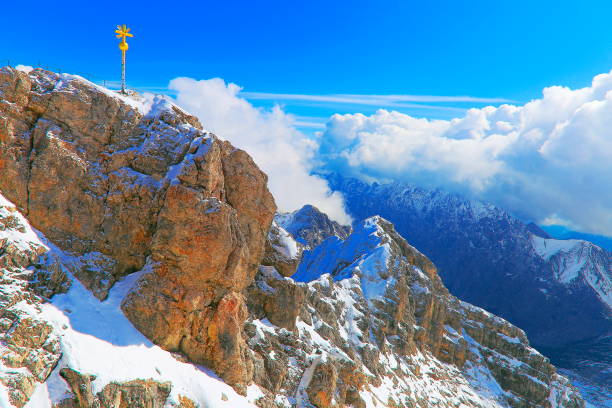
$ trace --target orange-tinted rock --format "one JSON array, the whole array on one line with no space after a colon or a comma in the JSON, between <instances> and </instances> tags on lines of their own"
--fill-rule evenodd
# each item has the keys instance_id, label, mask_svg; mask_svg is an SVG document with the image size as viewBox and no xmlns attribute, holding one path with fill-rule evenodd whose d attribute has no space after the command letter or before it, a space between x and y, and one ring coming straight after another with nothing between
<instances>
[{"instance_id":1,"label":"orange-tinted rock","mask_svg":"<svg viewBox=\"0 0 612 408\"><path fill-rule=\"evenodd\" d=\"M166 349L184 353L194 362L207 364L231 384L243 387L251 377L250 358L242 338L242 326L247 313L241 291L251 283L263 255L266 237L276 207L267 187L267 178L246 153L202 130L198 120L161 98L149 101L132 97L120 97L77 77L56 74L38 69L26 74L7 67L0 70L0 191L26 214L31 223L62 249L75 255L80 266L73 274L99 298L104 300L115 281L124 275L143 268L148 260L150 269L122 304L124 311L137 328L153 341ZM147 104L153 105L149 110L139 107Z\"/></svg>"},{"instance_id":2,"label":"orange-tinted rock","mask_svg":"<svg viewBox=\"0 0 612 408\"><path fill-rule=\"evenodd\" d=\"M308 387L307 392L310 402L319 408L330 408L334 399L334 395L336 388L336 384L338 376L336 369L334 365L326 362L321 362L315 367L313 375Z\"/></svg>"}]
</instances>

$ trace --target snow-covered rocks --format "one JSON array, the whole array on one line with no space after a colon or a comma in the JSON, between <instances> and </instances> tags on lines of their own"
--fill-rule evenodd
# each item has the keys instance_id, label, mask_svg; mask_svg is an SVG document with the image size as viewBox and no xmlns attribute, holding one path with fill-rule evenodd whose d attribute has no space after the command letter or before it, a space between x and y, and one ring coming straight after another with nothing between
<instances>
[{"instance_id":1,"label":"snow-covered rocks","mask_svg":"<svg viewBox=\"0 0 612 408\"><path fill-rule=\"evenodd\" d=\"M29 227L28 223L15 207L0 194L0 371L0 406L7 407L12 405L23 406L29 399L35 388L37 383L45 381L60 358L60 349L57 335L53 331L52 326L41 317L41 299L28 289L35 276L34 268L30 269L49 249Z\"/></svg>"},{"instance_id":2,"label":"snow-covered rocks","mask_svg":"<svg viewBox=\"0 0 612 408\"><path fill-rule=\"evenodd\" d=\"M442 407L512 407L531 406L554 407L582 407L582 401L577 393L546 359L529 346L524 333L504 320L476 307L460 301L447 293L430 261L398 235L390 223L379 217L373 217L356 225L353 233L344 240L332 236L313 249L305 252L294 281L269 270L263 271L260 285L279 297L290 293L275 290L275 286L294 287L293 292L305 291L306 295L296 316L295 330L273 324L264 311L251 307L251 320L247 325L248 343L255 354L255 381L265 392L265 400L285 407L300 406L334 407L349 406L365 407L384 406Z\"/></svg>"}]
</instances>

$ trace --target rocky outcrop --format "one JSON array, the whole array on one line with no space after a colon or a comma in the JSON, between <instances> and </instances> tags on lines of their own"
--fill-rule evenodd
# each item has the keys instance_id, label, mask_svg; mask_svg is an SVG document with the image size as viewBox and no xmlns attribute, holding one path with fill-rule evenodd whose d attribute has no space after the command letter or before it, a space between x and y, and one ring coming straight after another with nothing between
<instances>
[{"instance_id":1,"label":"rocky outcrop","mask_svg":"<svg viewBox=\"0 0 612 408\"><path fill-rule=\"evenodd\" d=\"M272 266L282 275L288 277L294 274L300 262L304 246L298 242L294 240L292 236L283 228L275 222L273 222L269 232L264 255L261 264L265 266Z\"/></svg>"},{"instance_id":2,"label":"rocky outcrop","mask_svg":"<svg viewBox=\"0 0 612 408\"><path fill-rule=\"evenodd\" d=\"M259 318L267 318L275 325L291 330L295 329L296 318L306 298L306 292L303 287L295 285L293 280L287 278L295 273L302 256L303 246L297 242L281 227L274 221L268 235L265 254L254 281L245 291L245 295L250 314Z\"/></svg>"},{"instance_id":3,"label":"rocky outcrop","mask_svg":"<svg viewBox=\"0 0 612 408\"><path fill-rule=\"evenodd\" d=\"M121 408L125 407L136 408L163 408L170 393L171 388L171 384L167 383L160 383L153 380L135 380L123 383L119 383L113 382L106 385L100 392L95 395L92 390L92 382L96 376L84 375L72 369L65 368L61 370L60 374L69 385L74 396L64 400L57 404L56 408Z\"/></svg>"},{"instance_id":4,"label":"rocky outcrop","mask_svg":"<svg viewBox=\"0 0 612 408\"><path fill-rule=\"evenodd\" d=\"M305 254L293 281L269 269L260 272L262 292L267 289L278 296L304 291L305 299L295 317L295 329L285 322L281 325L273 322L279 318L254 307L246 330L256 363L254 381L267 391L259 404L265 407L271 397L281 406L291 407L293 397L299 406L334 407L352 406L423 407L584 407L580 396L543 356L530 347L523 332L506 321L476 307L460 301L448 293L438 276L434 265L396 233L392 225L378 216L355 225L355 230L345 241L333 236ZM273 290L283 286L283 291Z\"/></svg>"},{"instance_id":5,"label":"rocky outcrop","mask_svg":"<svg viewBox=\"0 0 612 408\"><path fill-rule=\"evenodd\" d=\"M143 268L148 259L151 272L144 276L123 304L124 311L138 329L157 344L169 350L184 353L191 361L212 366L227 382L242 387L250 380L249 357L241 333L246 311L242 290L250 284L262 259L267 233L276 208L273 199L266 186L267 179L246 153L204 131L196 118L187 114L161 97L150 100L120 96L77 77L37 69L27 73L5 67L0 70L0 174L0 190L27 216L29 221L59 247L75 256L75 276L99 298L104 299L118 278Z\"/></svg>"}]
</instances>

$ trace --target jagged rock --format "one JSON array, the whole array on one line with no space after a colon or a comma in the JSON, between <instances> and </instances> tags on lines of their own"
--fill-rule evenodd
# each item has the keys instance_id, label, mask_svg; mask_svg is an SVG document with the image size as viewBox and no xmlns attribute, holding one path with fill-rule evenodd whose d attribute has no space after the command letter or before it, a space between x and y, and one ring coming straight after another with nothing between
<instances>
[{"instance_id":1,"label":"jagged rock","mask_svg":"<svg viewBox=\"0 0 612 408\"><path fill-rule=\"evenodd\" d=\"M60 402L56 408L164 408L171 390L171 383L162 383L152 380L134 380L122 383L111 382L95 395L92 390L92 382L96 376L85 375L69 368L64 368L59 373L69 385L74 396ZM182 397L180 406L188 408L190 403L194 406L192 400Z\"/></svg>"},{"instance_id":2,"label":"jagged rock","mask_svg":"<svg viewBox=\"0 0 612 408\"><path fill-rule=\"evenodd\" d=\"M159 383L153 380L134 380L126 383L111 383L104 387L101 393L98 394L101 407L106 408L124 407L143 408L163 408L171 390L171 383Z\"/></svg>"},{"instance_id":3,"label":"jagged rock","mask_svg":"<svg viewBox=\"0 0 612 408\"><path fill-rule=\"evenodd\" d=\"M28 290L30 281L34 272L28 268L35 264L47 249L40 241L33 242L25 227L26 222L13 206L8 203L0 195L0 368L0 382L7 387L10 401L15 407L21 407L26 404L38 383L45 381L61 357L58 339L51 326L39 316L42 299Z\"/></svg>"},{"instance_id":4,"label":"jagged rock","mask_svg":"<svg viewBox=\"0 0 612 408\"><path fill-rule=\"evenodd\" d=\"M252 285L246 290L245 294L250 313L258 318L266 318L275 325L291 330L295 330L295 323L302 306L306 299L306 289L304 285L297 285L293 280L284 277L279 274L275 268L268 266L261 266Z\"/></svg>"},{"instance_id":5,"label":"jagged rock","mask_svg":"<svg viewBox=\"0 0 612 408\"><path fill-rule=\"evenodd\" d=\"M198 408L198 406L190 399L181 395L179 395L179 404L177 408Z\"/></svg>"},{"instance_id":6,"label":"jagged rock","mask_svg":"<svg viewBox=\"0 0 612 408\"><path fill-rule=\"evenodd\" d=\"M525 334L510 323L481 309L460 301L448 293L437 274L435 266L422 254L400 237L390 223L379 217L374 217L355 226L355 230L345 241L333 236L306 253L294 277L298 282L267 271L262 282L286 281L308 290L292 331L261 319L265 316L253 312L245 330L249 345L261 361L254 381L273 395L295 396L297 404L325 407L359 406L418 407L547 407L583 408L584 404L575 388L557 373L548 360L529 346ZM258 310L257 298L249 302L249 310ZM277 367L291 361L285 372L279 373Z\"/></svg>"},{"instance_id":7,"label":"jagged rock","mask_svg":"<svg viewBox=\"0 0 612 408\"><path fill-rule=\"evenodd\" d=\"M245 291L245 295L250 314L257 318L267 318L275 325L291 330L295 329L295 322L306 296L306 290L304 285L296 285L293 280L286 277L294 274L301 258L303 248L282 228L273 222L268 237L265 254L258 272L253 282Z\"/></svg>"},{"instance_id":8,"label":"jagged rock","mask_svg":"<svg viewBox=\"0 0 612 408\"><path fill-rule=\"evenodd\" d=\"M338 374L334 365L326 362L317 362L315 369L306 391L310 402L319 408L328 408L332 406L332 403L336 389Z\"/></svg>"},{"instance_id":9,"label":"jagged rock","mask_svg":"<svg viewBox=\"0 0 612 408\"><path fill-rule=\"evenodd\" d=\"M275 222L273 222L269 231L264 254L261 264L265 266L273 266L282 276L290 277L296 270L301 260L302 253L304 249L303 245L294 240L288 232L281 227Z\"/></svg>"},{"instance_id":10,"label":"jagged rock","mask_svg":"<svg viewBox=\"0 0 612 408\"><path fill-rule=\"evenodd\" d=\"M125 300L123 308L136 327L156 343L169 350L183 352L193 361L211 366L229 383L244 386L250 379L249 360L241 329L246 313L241 291L251 283L262 258L267 234L276 208L273 199L266 186L267 178L246 153L202 130L198 120L161 98L150 101L118 96L79 78L36 69L28 74L7 67L0 69L0 122L4 124L0 138L0 172L9 176L0 178L0 190L26 214L30 222L61 248L76 256L74 275L100 299L104 299L117 278L143 268L149 256L151 271Z\"/></svg>"},{"instance_id":11,"label":"jagged rock","mask_svg":"<svg viewBox=\"0 0 612 408\"><path fill-rule=\"evenodd\" d=\"M95 376L87 375L83 375L77 371L69 368L62 368L60 372L61 377L67 382L74 395L73 398L61 402L60 407L73 407L83 408L100 407L99 401L95 395L93 394L91 382L95 380Z\"/></svg>"}]
</instances>

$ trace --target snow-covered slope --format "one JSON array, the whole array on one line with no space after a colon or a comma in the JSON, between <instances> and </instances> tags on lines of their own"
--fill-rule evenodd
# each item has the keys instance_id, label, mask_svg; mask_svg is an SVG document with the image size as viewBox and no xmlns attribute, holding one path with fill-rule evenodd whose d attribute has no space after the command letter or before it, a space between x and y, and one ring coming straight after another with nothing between
<instances>
[{"instance_id":1,"label":"snow-covered slope","mask_svg":"<svg viewBox=\"0 0 612 408\"><path fill-rule=\"evenodd\" d=\"M344 240L332 235L318 246L305 252L301 263L293 279L280 276L271 266L261 270L250 297L278 298L290 293L298 300L295 328L290 331L269 321L278 319L275 308L252 315L249 344L257 357L275 375L254 377L269 397L282 407L315 405L321 407L340 406L381 407L540 407L582 406L565 379L557 375L546 359L529 346L524 333L504 320L449 295L428 259L401 238L390 223L379 217L373 217L356 224L352 233Z\"/></svg>"},{"instance_id":2,"label":"snow-covered slope","mask_svg":"<svg viewBox=\"0 0 612 408\"><path fill-rule=\"evenodd\" d=\"M26 402L24 392L32 386L35 390L25 406L31 408L49 408L72 395L72 391L60 375L62 369L69 368L95 377L91 388L95 395L111 383L124 383L138 379L149 379L160 383L171 382L170 392L165 406L179 406L181 397L187 397L201 406L210 407L253 407L248 399L239 395L207 369L186 362L153 344L134 328L121 311L120 304L126 293L141 274L146 273L146 269L128 276L113 287L108 298L103 303L71 276L76 258L61 251L31 227L27 220L0 194L0 261L3 278L1 291L4 331L2 335L0 373L0 406L8 408ZM62 275L67 292L55 295L49 302L29 292L28 282L36 273L40 279L51 274ZM27 336L44 337L41 348L29 343ZM21 338L20 329L24 325L30 325L29 331ZM249 390L256 396L258 391L256 386ZM7 323L7 314L12 320Z\"/></svg>"}]
</instances>

